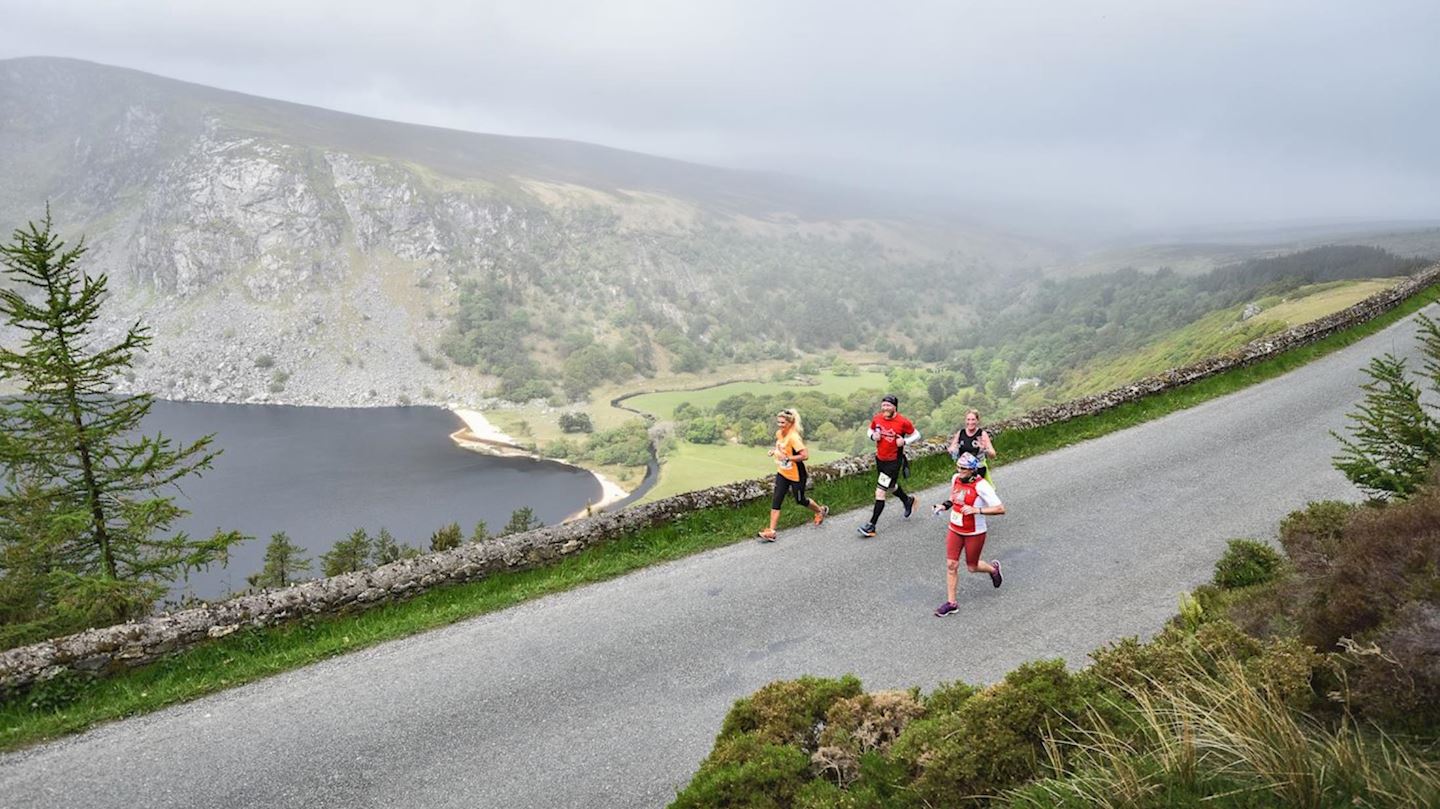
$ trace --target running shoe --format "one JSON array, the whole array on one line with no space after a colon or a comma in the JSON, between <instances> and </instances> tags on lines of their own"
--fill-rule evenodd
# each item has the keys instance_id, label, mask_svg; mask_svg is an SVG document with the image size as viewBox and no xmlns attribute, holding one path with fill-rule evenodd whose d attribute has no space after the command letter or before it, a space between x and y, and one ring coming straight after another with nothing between
<instances>
[{"instance_id":1,"label":"running shoe","mask_svg":"<svg viewBox=\"0 0 1440 809\"><path fill-rule=\"evenodd\" d=\"M944 617L958 611L958 606L956 603L947 601L935 609L934 614L937 617Z\"/></svg>"},{"instance_id":2,"label":"running shoe","mask_svg":"<svg viewBox=\"0 0 1440 809\"><path fill-rule=\"evenodd\" d=\"M875 537L877 533L876 526L872 523L867 523L856 529L863 537L871 538L869 537Z\"/></svg>"},{"instance_id":3,"label":"running shoe","mask_svg":"<svg viewBox=\"0 0 1440 809\"><path fill-rule=\"evenodd\" d=\"M994 588L998 588L1002 585L1001 564L998 560L991 560L990 563L993 569L989 574Z\"/></svg>"},{"instance_id":4,"label":"running shoe","mask_svg":"<svg viewBox=\"0 0 1440 809\"><path fill-rule=\"evenodd\" d=\"M829 509L828 505L821 505L819 512L817 512L813 520L814 525L818 526L822 524L824 520L829 514Z\"/></svg>"},{"instance_id":5,"label":"running shoe","mask_svg":"<svg viewBox=\"0 0 1440 809\"><path fill-rule=\"evenodd\" d=\"M757 536L761 542L772 542L776 541L776 534L767 530L762 530L757 533Z\"/></svg>"},{"instance_id":6,"label":"running shoe","mask_svg":"<svg viewBox=\"0 0 1440 809\"><path fill-rule=\"evenodd\" d=\"M910 518L917 500L917 496L911 495L905 502L903 516L906 519Z\"/></svg>"}]
</instances>

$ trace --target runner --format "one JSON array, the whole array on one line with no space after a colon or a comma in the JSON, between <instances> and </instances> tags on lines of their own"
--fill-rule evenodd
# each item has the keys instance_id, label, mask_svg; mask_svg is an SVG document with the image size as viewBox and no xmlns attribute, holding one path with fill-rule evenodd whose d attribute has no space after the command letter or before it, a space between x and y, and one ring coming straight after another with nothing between
<instances>
[{"instance_id":1,"label":"runner","mask_svg":"<svg viewBox=\"0 0 1440 809\"><path fill-rule=\"evenodd\" d=\"M893 492L903 504L905 519L912 515L916 497L906 494L900 482L906 460L903 450L904 446L920 440L920 436L909 419L898 413L898 398L892 394L882 398L879 412L873 417L869 427L868 435L876 444L877 485L875 491L875 500L870 521L857 529L863 537L875 537L878 520L885 506L887 494Z\"/></svg>"},{"instance_id":2,"label":"runner","mask_svg":"<svg viewBox=\"0 0 1440 809\"><path fill-rule=\"evenodd\" d=\"M1005 508L994 488L989 482L979 477L980 461L972 454L964 453L956 461L957 474L952 478L952 489L950 499L932 507L935 515L950 510L950 521L946 545L946 572L947 600L933 612L938 617L943 617L959 610L956 601L959 560L963 550L969 572L984 572L990 576L993 587L998 588L1002 584L1001 563L996 560L985 562L979 559L987 536L986 516L1005 515Z\"/></svg>"},{"instance_id":3,"label":"runner","mask_svg":"<svg viewBox=\"0 0 1440 809\"><path fill-rule=\"evenodd\" d=\"M957 459L961 455L968 452L977 457L981 463L979 476L988 480L988 460L997 456L989 434L981 425L978 410L971 409L966 412L964 425L951 438L948 449L952 458Z\"/></svg>"},{"instance_id":4,"label":"runner","mask_svg":"<svg viewBox=\"0 0 1440 809\"><path fill-rule=\"evenodd\" d=\"M828 506L818 504L806 495L807 473L804 462L808 459L808 451L803 442L803 430L798 412L791 407L777 413L775 446L769 452L779 466L774 482L769 527L759 532L758 537L763 542L775 542L780 510L787 496L792 492L797 503L810 509L814 514L813 523L818 527L829 513Z\"/></svg>"}]
</instances>

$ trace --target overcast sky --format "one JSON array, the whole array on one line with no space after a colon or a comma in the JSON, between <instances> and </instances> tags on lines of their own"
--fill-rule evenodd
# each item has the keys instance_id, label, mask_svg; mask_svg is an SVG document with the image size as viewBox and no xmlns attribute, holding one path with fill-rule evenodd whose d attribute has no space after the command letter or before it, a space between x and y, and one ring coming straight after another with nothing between
<instances>
[{"instance_id":1,"label":"overcast sky","mask_svg":"<svg viewBox=\"0 0 1440 809\"><path fill-rule=\"evenodd\" d=\"M1438 219L1440 207L1440 1L1290 1L983 2L907 0L884 10L876 2L752 0L726 2L449 0L236 2L0 0L0 56L49 55L78 57L219 87L373 116L486 132L569 138L720 165L779 170L870 186L943 193L974 202L1081 210L1128 228L1330 219Z\"/></svg>"}]
</instances>

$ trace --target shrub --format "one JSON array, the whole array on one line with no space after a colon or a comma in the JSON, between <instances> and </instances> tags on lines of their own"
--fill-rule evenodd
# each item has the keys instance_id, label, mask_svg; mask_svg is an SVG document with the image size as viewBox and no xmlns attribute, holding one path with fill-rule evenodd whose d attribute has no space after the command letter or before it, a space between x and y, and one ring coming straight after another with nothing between
<instances>
[{"instance_id":1,"label":"shrub","mask_svg":"<svg viewBox=\"0 0 1440 809\"><path fill-rule=\"evenodd\" d=\"M910 721L923 715L926 709L912 692L895 690L867 693L837 701L830 707L818 741L819 747L812 757L812 763L821 774L841 785L848 785L860 777L860 758L867 753L885 754Z\"/></svg>"},{"instance_id":2,"label":"shrub","mask_svg":"<svg viewBox=\"0 0 1440 809\"><path fill-rule=\"evenodd\" d=\"M266 369L273 367L275 361L272 355L268 354L261 354L255 358L254 363L257 368Z\"/></svg>"},{"instance_id":3,"label":"shrub","mask_svg":"<svg viewBox=\"0 0 1440 809\"><path fill-rule=\"evenodd\" d=\"M594 428L589 415L583 412L564 412L559 417L559 425L564 433L592 433Z\"/></svg>"},{"instance_id":4,"label":"shrub","mask_svg":"<svg viewBox=\"0 0 1440 809\"><path fill-rule=\"evenodd\" d=\"M430 552L437 552L449 550L459 547L462 543L464 537L458 523L452 522L432 533L429 544Z\"/></svg>"},{"instance_id":5,"label":"shrub","mask_svg":"<svg viewBox=\"0 0 1440 809\"><path fill-rule=\"evenodd\" d=\"M1001 682L967 700L958 712L927 720L912 722L894 748L894 756L919 770L913 784L917 799L935 805L953 805L965 797L992 794L1038 776L1044 752L1042 744L1049 727L1064 727L1086 716L1093 706L1104 710L1099 681L1086 674L1069 674L1061 660L1026 663L1008 674Z\"/></svg>"},{"instance_id":6,"label":"shrub","mask_svg":"<svg viewBox=\"0 0 1440 809\"><path fill-rule=\"evenodd\" d=\"M1423 735L1433 739L1440 735L1440 607L1433 603L1412 602L1403 606L1375 637L1373 644L1345 643L1346 651L1337 657L1348 672L1348 703L1356 712L1403 732Z\"/></svg>"},{"instance_id":7,"label":"shrub","mask_svg":"<svg viewBox=\"0 0 1440 809\"><path fill-rule=\"evenodd\" d=\"M796 794L809 780L809 756L795 746L762 742L755 734L742 733L723 740L702 764L694 777L671 805L672 809L697 809L701 807L752 807L756 809L788 807Z\"/></svg>"},{"instance_id":8,"label":"shrub","mask_svg":"<svg viewBox=\"0 0 1440 809\"><path fill-rule=\"evenodd\" d=\"M948 683L943 683L925 697L924 704L927 715L932 716L958 711L967 701L982 689L960 681L955 681Z\"/></svg>"},{"instance_id":9,"label":"shrub","mask_svg":"<svg viewBox=\"0 0 1440 809\"><path fill-rule=\"evenodd\" d=\"M723 443L724 439L723 433L724 427L715 416L707 416L694 419L684 426L684 437L687 442L699 444L708 444Z\"/></svg>"},{"instance_id":10,"label":"shrub","mask_svg":"<svg viewBox=\"0 0 1440 809\"><path fill-rule=\"evenodd\" d=\"M1275 578L1283 563L1282 556L1264 542L1247 539L1235 539L1229 541L1227 549L1215 566L1214 583L1220 587L1228 589L1247 587L1268 582Z\"/></svg>"},{"instance_id":11,"label":"shrub","mask_svg":"<svg viewBox=\"0 0 1440 809\"><path fill-rule=\"evenodd\" d=\"M764 744L793 744L813 753L817 743L819 728L833 704L842 699L855 697L861 694L861 682L851 674L838 679L803 677L796 680L771 682L750 696L737 701L725 719L720 734L721 740L740 734L749 734Z\"/></svg>"},{"instance_id":12,"label":"shrub","mask_svg":"<svg viewBox=\"0 0 1440 809\"><path fill-rule=\"evenodd\" d=\"M1330 651L1343 636L1363 640L1366 633L1377 629L1404 604L1413 600L1440 604L1440 490L1432 487L1405 501L1382 508L1361 508L1346 524L1341 539L1335 543L1333 561L1327 565L1313 564L1310 579L1310 596L1301 613L1303 638L1319 648Z\"/></svg>"},{"instance_id":13,"label":"shrub","mask_svg":"<svg viewBox=\"0 0 1440 809\"><path fill-rule=\"evenodd\" d=\"M584 451L585 457L599 464L609 464L629 466L645 466L649 461L651 449L647 427L644 422L635 420L613 429L597 432L592 435Z\"/></svg>"},{"instance_id":14,"label":"shrub","mask_svg":"<svg viewBox=\"0 0 1440 809\"><path fill-rule=\"evenodd\" d=\"M1335 555L1346 525L1357 509L1356 505L1335 501L1319 501L1308 504L1305 509L1291 513L1281 523L1279 529L1280 543L1293 564L1302 572L1313 573L1327 569Z\"/></svg>"}]
</instances>

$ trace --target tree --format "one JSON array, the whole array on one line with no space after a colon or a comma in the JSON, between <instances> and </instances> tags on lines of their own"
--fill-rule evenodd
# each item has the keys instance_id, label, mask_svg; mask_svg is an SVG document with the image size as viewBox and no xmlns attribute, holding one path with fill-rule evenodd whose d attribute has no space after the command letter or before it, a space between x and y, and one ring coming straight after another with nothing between
<instances>
[{"instance_id":1,"label":"tree","mask_svg":"<svg viewBox=\"0 0 1440 809\"><path fill-rule=\"evenodd\" d=\"M303 556L303 548L292 542L285 532L279 532L272 535L265 552L264 566L261 572L247 578L249 585L256 588L284 587L298 580L299 576L310 568L310 559Z\"/></svg>"},{"instance_id":2,"label":"tree","mask_svg":"<svg viewBox=\"0 0 1440 809\"><path fill-rule=\"evenodd\" d=\"M476 524L469 541L472 543L480 543L489 539L490 535L488 531L488 526L484 520L479 520Z\"/></svg>"},{"instance_id":3,"label":"tree","mask_svg":"<svg viewBox=\"0 0 1440 809\"><path fill-rule=\"evenodd\" d=\"M535 518L532 507L526 506L514 510L506 525L502 530L501 536L519 533L543 527L544 523Z\"/></svg>"},{"instance_id":4,"label":"tree","mask_svg":"<svg viewBox=\"0 0 1440 809\"><path fill-rule=\"evenodd\" d=\"M459 524L452 522L433 533L430 542L430 551L437 552L457 548L462 544L463 536Z\"/></svg>"},{"instance_id":5,"label":"tree","mask_svg":"<svg viewBox=\"0 0 1440 809\"><path fill-rule=\"evenodd\" d=\"M1420 388L1408 380L1405 360L1388 354L1372 359L1365 372L1371 381L1362 385L1365 395L1357 410L1349 415L1354 422L1349 439L1331 431L1342 445L1342 450L1333 463L1349 480L1368 494L1379 499L1406 498L1426 482L1429 467L1440 457L1440 423L1422 402ZM1435 347L1440 350L1440 335L1436 335Z\"/></svg>"},{"instance_id":6,"label":"tree","mask_svg":"<svg viewBox=\"0 0 1440 809\"><path fill-rule=\"evenodd\" d=\"M367 569L371 543L365 528L357 528L350 536L335 543L331 550L321 556L323 574L328 577Z\"/></svg>"},{"instance_id":7,"label":"tree","mask_svg":"<svg viewBox=\"0 0 1440 809\"><path fill-rule=\"evenodd\" d=\"M376 567L405 558L407 546L398 543L388 529L382 526L370 547L370 566Z\"/></svg>"},{"instance_id":8,"label":"tree","mask_svg":"<svg viewBox=\"0 0 1440 809\"><path fill-rule=\"evenodd\" d=\"M593 432L593 424L589 414L582 412L564 412L559 417L559 425L564 433L588 433Z\"/></svg>"},{"instance_id":9,"label":"tree","mask_svg":"<svg viewBox=\"0 0 1440 809\"><path fill-rule=\"evenodd\" d=\"M164 491L188 476L209 468L217 455L211 435L181 446L161 435L141 435L138 428L154 402L149 394L116 396L113 383L152 342L146 329L136 322L117 343L104 344L92 333L106 294L107 276L89 276L78 265L86 250L82 242L69 250L54 232L48 210L43 223L14 231L11 243L0 248L0 263L12 286L0 291L0 316L24 338L19 351L0 347L0 377L21 392L0 404L0 532L4 623L15 617L54 633L111 623L145 614L175 578L226 558L229 547L244 538L237 532L217 532L206 540L168 531L185 512Z\"/></svg>"}]
</instances>

